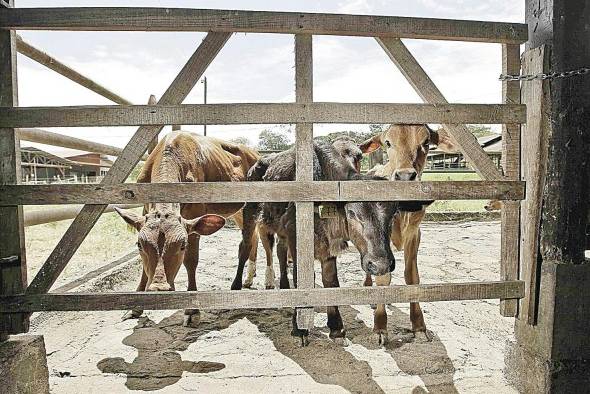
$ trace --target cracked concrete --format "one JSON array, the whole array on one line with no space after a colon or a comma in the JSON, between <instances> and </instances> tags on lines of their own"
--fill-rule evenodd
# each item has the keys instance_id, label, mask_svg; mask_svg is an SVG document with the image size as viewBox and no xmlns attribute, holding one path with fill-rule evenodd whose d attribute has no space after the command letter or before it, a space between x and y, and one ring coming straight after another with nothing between
<instances>
[{"instance_id":1,"label":"cracked concrete","mask_svg":"<svg viewBox=\"0 0 590 394\"><path fill-rule=\"evenodd\" d=\"M316 328L310 335L310 346L303 348L290 335L291 310L247 310L202 312L200 325L183 328L181 311L147 311L140 320L120 322L123 312L43 313L33 319L33 333L44 335L47 349L51 391L57 393L120 393L132 390L171 393L196 391L209 393L276 392L305 393L426 393L515 393L503 376L505 343L513 339L513 319L500 317L498 300L422 303L426 323L435 338L430 342L415 340L410 332L409 307L402 304L388 305L390 344L379 346L372 332L372 309L368 306L342 307L341 311L347 333L348 346L342 347L331 342L327 336L325 310L316 309ZM424 223L419 265L422 283L497 280L499 276L499 257L500 231L498 222L469 222L465 223ZM228 289L234 274L239 236L238 230L227 228L202 240L197 282L200 290ZM131 290L136 286L141 264L134 259L73 291ZM357 253L351 249L339 259L339 276L342 286L360 285L363 279ZM255 278L253 287L264 288L263 252L259 251L259 275ZM398 264L393 283L403 284L403 272ZM181 269L177 289L186 288L186 274ZM81 273L73 269L62 281L75 279ZM403 253L396 253L397 261L403 261Z\"/></svg>"}]
</instances>

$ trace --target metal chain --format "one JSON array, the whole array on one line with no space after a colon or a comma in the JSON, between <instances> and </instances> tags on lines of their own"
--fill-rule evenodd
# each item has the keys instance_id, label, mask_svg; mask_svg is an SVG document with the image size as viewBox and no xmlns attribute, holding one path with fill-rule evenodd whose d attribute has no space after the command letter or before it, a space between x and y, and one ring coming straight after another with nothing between
<instances>
[{"instance_id":1,"label":"metal chain","mask_svg":"<svg viewBox=\"0 0 590 394\"><path fill-rule=\"evenodd\" d=\"M582 75L590 73L590 68L586 67L583 67L576 70L561 72L555 72L547 74L545 73L525 75L509 75L501 74L498 80L505 81L529 81L537 79L542 80L552 79L559 78L565 78L574 76L578 75Z\"/></svg>"}]
</instances>

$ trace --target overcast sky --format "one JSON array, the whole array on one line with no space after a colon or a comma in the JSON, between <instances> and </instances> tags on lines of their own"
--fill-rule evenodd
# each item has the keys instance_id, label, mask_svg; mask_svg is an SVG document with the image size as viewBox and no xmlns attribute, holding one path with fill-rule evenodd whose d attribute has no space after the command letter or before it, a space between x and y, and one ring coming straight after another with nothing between
<instances>
[{"instance_id":1,"label":"overcast sky","mask_svg":"<svg viewBox=\"0 0 590 394\"><path fill-rule=\"evenodd\" d=\"M204 37L204 33L111 32L47 32L21 31L21 36L30 43L138 105L146 102L150 94L160 97ZM235 33L207 70L209 103L253 102L294 102L293 35ZM373 38L315 36L314 41L314 100L342 102L386 102L417 103L421 101ZM506 0L403 0L241 1L230 0L200 1L53 1L50 6L144 6L323 12L465 19L513 22L524 22L524 1ZM450 102L465 103L501 103L501 83L497 80L501 70L501 48L499 44L492 44L415 40L403 40ZM30 60L19 54L18 61L19 100L21 106L113 104L107 100ZM116 127L112 128L66 128L52 130L78 137L123 147L136 128ZM247 136L254 144L260 131L268 125L218 126L210 125L208 135L229 139L238 136ZM367 125L314 125L316 135L338 130L368 130ZM203 85L199 82L184 103L203 103ZM17 0L17 7L44 7L47 1ZM65 150L39 146L50 151L63 154ZM185 126L189 130L202 131L201 126Z\"/></svg>"}]
</instances>

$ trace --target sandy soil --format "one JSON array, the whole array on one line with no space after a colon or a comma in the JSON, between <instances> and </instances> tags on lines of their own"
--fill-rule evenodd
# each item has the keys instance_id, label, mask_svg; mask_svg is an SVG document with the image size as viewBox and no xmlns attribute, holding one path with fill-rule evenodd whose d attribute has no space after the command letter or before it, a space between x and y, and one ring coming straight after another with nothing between
<instances>
[{"instance_id":1,"label":"sandy soil","mask_svg":"<svg viewBox=\"0 0 590 394\"><path fill-rule=\"evenodd\" d=\"M379 346L372 332L372 309L368 306L341 308L349 345L342 347L331 342L327 336L325 312L318 308L316 315L316 329L312 332L310 346L302 347L290 334L291 310L249 310L202 312L201 323L194 328L182 326L182 311L148 311L140 320L120 322L123 312L56 313L37 314L33 320L33 332L45 335L52 392L58 393L118 393L130 390L145 390L172 393L190 391L213 393L266 392L321 393L514 393L503 376L505 346L513 337L513 319L500 317L498 300L422 303L427 326L435 338L430 342L417 341L411 336L407 304L388 306L390 342L386 347ZM419 266L423 283L460 281L495 280L499 279L499 257L500 227L498 222L424 224ZM197 278L199 289L228 289L233 278L239 233L236 229L227 228L201 241L201 259ZM74 289L80 291L133 290L138 279L140 267L137 259L133 259ZM359 285L363 279L357 253L350 250L339 259L339 277L343 286ZM105 263L91 257L83 268L66 270L61 279L62 283L76 279L80 273ZM134 237L131 233L129 239L118 239L108 254L109 259L134 245ZM259 256L259 270L253 287L264 288L264 264ZM400 263L394 274L394 284L403 284L403 270ZM28 241L28 250L44 246L42 240L31 237ZM181 269L177 289L186 288L186 275ZM401 253L395 253L399 263L404 260Z\"/></svg>"}]
</instances>

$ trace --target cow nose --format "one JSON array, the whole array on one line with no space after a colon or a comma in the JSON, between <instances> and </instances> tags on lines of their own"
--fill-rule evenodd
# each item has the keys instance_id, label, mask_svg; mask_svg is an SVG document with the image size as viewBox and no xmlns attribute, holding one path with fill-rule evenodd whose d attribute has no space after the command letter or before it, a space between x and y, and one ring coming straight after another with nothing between
<instances>
[{"instance_id":1,"label":"cow nose","mask_svg":"<svg viewBox=\"0 0 590 394\"><path fill-rule=\"evenodd\" d=\"M373 275L377 275L378 274L376 265L372 262L370 260L367 264L367 269L369 272L369 273Z\"/></svg>"},{"instance_id":2,"label":"cow nose","mask_svg":"<svg viewBox=\"0 0 590 394\"><path fill-rule=\"evenodd\" d=\"M417 176L417 172L413 169L408 169L410 170L397 170L394 174L394 180L399 181L411 181L415 180Z\"/></svg>"}]
</instances>

